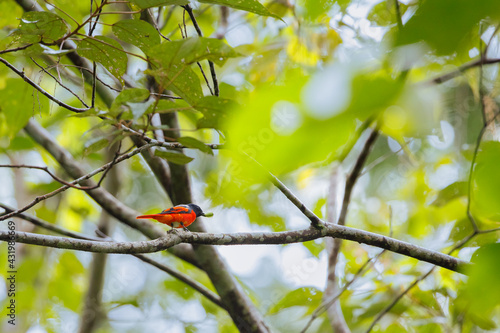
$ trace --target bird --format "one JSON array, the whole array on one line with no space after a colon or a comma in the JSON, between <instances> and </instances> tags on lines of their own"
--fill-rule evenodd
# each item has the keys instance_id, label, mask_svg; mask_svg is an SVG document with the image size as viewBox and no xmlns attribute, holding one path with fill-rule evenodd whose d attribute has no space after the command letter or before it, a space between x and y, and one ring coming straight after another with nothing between
<instances>
[{"instance_id":1,"label":"bird","mask_svg":"<svg viewBox=\"0 0 500 333\"><path fill-rule=\"evenodd\" d=\"M182 204L163 210L161 213L157 214L141 215L136 217L136 219L153 219L159 222L167 225L171 227L172 229L177 228L182 228L187 231L190 231L186 228L190 225L195 221L197 217L202 216L207 216L198 205L194 204Z\"/></svg>"}]
</instances>

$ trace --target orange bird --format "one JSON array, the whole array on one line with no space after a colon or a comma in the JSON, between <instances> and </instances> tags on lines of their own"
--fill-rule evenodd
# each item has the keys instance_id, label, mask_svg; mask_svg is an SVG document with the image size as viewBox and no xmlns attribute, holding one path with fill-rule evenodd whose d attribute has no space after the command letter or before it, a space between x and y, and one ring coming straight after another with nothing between
<instances>
[{"instance_id":1,"label":"orange bird","mask_svg":"<svg viewBox=\"0 0 500 333\"><path fill-rule=\"evenodd\" d=\"M186 227L190 225L195 221L197 217L201 216L205 216L205 214L199 206L194 204L189 204L185 205L179 205L165 210L158 214L142 215L135 218L138 219L153 219L159 222L167 225L173 228L184 228L187 232L188 230Z\"/></svg>"}]
</instances>

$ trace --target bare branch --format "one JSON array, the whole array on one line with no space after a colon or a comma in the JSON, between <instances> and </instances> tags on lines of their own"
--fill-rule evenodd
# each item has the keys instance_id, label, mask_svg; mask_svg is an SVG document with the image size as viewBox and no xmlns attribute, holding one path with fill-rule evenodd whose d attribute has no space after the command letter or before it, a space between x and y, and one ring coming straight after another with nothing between
<instances>
[{"instance_id":1,"label":"bare branch","mask_svg":"<svg viewBox=\"0 0 500 333\"><path fill-rule=\"evenodd\" d=\"M149 144L153 144L154 146L158 146L165 147L171 149L178 149L191 148L185 146L180 143L176 142L166 142L153 139L147 136L143 133L136 131L126 126L120 126L123 130L132 134L140 137ZM212 149L221 149L225 148L224 144L204 144L208 147Z\"/></svg>"},{"instance_id":2,"label":"bare branch","mask_svg":"<svg viewBox=\"0 0 500 333\"><path fill-rule=\"evenodd\" d=\"M264 168L261 164L250 156L244 153L244 155L263 170L267 175L270 180L290 201L311 221L311 225L316 228L321 229L324 222L315 214L297 197L275 176Z\"/></svg>"},{"instance_id":3,"label":"bare branch","mask_svg":"<svg viewBox=\"0 0 500 333\"><path fill-rule=\"evenodd\" d=\"M338 222L339 225L345 225L345 222L353 188L363 168L363 166L370 152L372 147L376 140L379 132L378 129L373 129L370 135L366 141L360 154L357 159L352 171L348 177L346 181L344 196L342 207L339 217Z\"/></svg>"},{"instance_id":4,"label":"bare branch","mask_svg":"<svg viewBox=\"0 0 500 333\"><path fill-rule=\"evenodd\" d=\"M216 234L201 232L192 232L176 231L150 241L126 242L97 242L85 240L77 240L60 237L49 236L20 232L15 233L15 241L23 243L91 252L133 254L158 252L181 243L187 243L203 245L238 245L247 244L252 245L287 244L303 242L325 237L334 237L374 246L430 263L456 272L463 273L469 263L448 255L392 238L361 230L329 223L325 223L324 229L319 230L313 227L306 229L282 232L263 232ZM1 231L0 240L8 241L10 236L8 231Z\"/></svg>"},{"instance_id":5,"label":"bare branch","mask_svg":"<svg viewBox=\"0 0 500 333\"><path fill-rule=\"evenodd\" d=\"M1 49L0 54L4 54L12 52L14 52L18 51L23 50L33 45L34 44L26 44L26 45L10 49L2 50Z\"/></svg>"},{"instance_id":6,"label":"bare branch","mask_svg":"<svg viewBox=\"0 0 500 333\"><path fill-rule=\"evenodd\" d=\"M439 84L445 82L454 78L458 76L464 72L472 68L484 65L491 64L500 63L500 58L491 59L483 58L475 60L459 67L455 70L437 77L429 81L422 82L426 85L431 84Z\"/></svg>"},{"instance_id":7,"label":"bare branch","mask_svg":"<svg viewBox=\"0 0 500 333\"><path fill-rule=\"evenodd\" d=\"M6 165L0 164L0 168L18 168L35 169L44 171L50 175L53 179L62 184L72 188L83 190L87 190L95 188L96 187L83 187L77 186L58 177L49 170L48 171L48 167L44 166L21 165Z\"/></svg>"}]
</instances>

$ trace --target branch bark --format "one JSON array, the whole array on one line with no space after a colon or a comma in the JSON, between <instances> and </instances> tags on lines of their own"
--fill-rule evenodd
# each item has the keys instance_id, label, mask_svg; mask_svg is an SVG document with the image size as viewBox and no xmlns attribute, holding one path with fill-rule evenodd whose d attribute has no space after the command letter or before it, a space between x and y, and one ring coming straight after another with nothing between
<instances>
[{"instance_id":1,"label":"branch bark","mask_svg":"<svg viewBox=\"0 0 500 333\"><path fill-rule=\"evenodd\" d=\"M335 333L347 333L351 332L343 314L339 298L335 296L340 294L339 280L337 277L337 270L338 256L340 252L341 244L341 239L327 238L325 242L328 259L327 281L323 299L323 303L326 308L327 314L332 328ZM339 205L337 198L338 191L340 187L344 183L342 175L342 168L340 164L336 165L334 163L330 181L327 202L327 217L334 221L338 221L337 212ZM336 297L332 302L328 301ZM312 316L311 320L315 319Z\"/></svg>"},{"instance_id":2,"label":"branch bark","mask_svg":"<svg viewBox=\"0 0 500 333\"><path fill-rule=\"evenodd\" d=\"M353 241L377 247L433 264L450 270L465 274L465 271L471 264L455 257L392 238L353 228L325 222L325 227L320 230L311 227L299 230L282 232L266 232L217 234L202 232L196 232L174 231L154 240L130 242L103 242L84 240L71 239L63 237L50 236L21 232L11 233L4 231L0 231L0 240L7 241L13 236L17 242L51 247L92 252L126 254L151 253L164 250L181 243L187 243L201 245L240 245L245 244L252 245L287 244L303 242L325 237L330 237ZM204 247L205 252L208 247Z\"/></svg>"}]
</instances>

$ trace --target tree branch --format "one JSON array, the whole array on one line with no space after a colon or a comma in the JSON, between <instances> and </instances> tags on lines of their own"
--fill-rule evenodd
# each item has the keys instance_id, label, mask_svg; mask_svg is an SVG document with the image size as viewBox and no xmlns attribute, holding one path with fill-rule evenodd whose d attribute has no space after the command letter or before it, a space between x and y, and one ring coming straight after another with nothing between
<instances>
[{"instance_id":1,"label":"tree branch","mask_svg":"<svg viewBox=\"0 0 500 333\"><path fill-rule=\"evenodd\" d=\"M13 236L17 242L36 245L90 252L131 254L159 252L180 243L188 243L202 245L240 245L245 244L252 245L287 244L303 242L325 237L334 237L374 246L436 265L457 272L462 273L471 264L451 256L402 241L392 238L361 230L329 223L325 223L325 227L320 230L313 227L306 229L282 232L264 232L216 234L201 232L192 232L176 231L150 241L122 242L100 242L85 240L78 240L62 237L48 236L22 232L16 232ZM0 240L8 241L10 236L8 231L0 231Z\"/></svg>"},{"instance_id":2,"label":"tree branch","mask_svg":"<svg viewBox=\"0 0 500 333\"><path fill-rule=\"evenodd\" d=\"M357 159L352 171L347 178L345 187L344 196L342 204L342 208L339 216L338 223L340 225L345 225L345 221L347 216L348 207L350 202L352 191L357 180L360 175L366 160L367 159L372 147L375 142L377 138L379 133L378 129L373 129L365 143L361 152Z\"/></svg>"},{"instance_id":3,"label":"tree branch","mask_svg":"<svg viewBox=\"0 0 500 333\"><path fill-rule=\"evenodd\" d=\"M455 70L445 74L439 76L429 81L425 81L424 84L439 84L445 82L454 78L458 76L464 72L472 68L479 66L498 63L500 62L500 58L491 59L483 58L478 59L465 64L459 67Z\"/></svg>"},{"instance_id":4,"label":"tree branch","mask_svg":"<svg viewBox=\"0 0 500 333\"><path fill-rule=\"evenodd\" d=\"M319 229L323 228L323 221L307 207L305 205L301 200L297 197L275 176L270 172L265 169L260 163L250 156L245 153L243 154L265 172L272 183L299 209L310 221L312 226Z\"/></svg>"}]
</instances>

